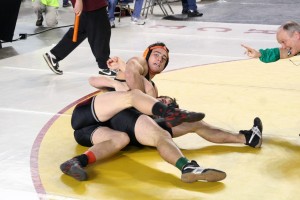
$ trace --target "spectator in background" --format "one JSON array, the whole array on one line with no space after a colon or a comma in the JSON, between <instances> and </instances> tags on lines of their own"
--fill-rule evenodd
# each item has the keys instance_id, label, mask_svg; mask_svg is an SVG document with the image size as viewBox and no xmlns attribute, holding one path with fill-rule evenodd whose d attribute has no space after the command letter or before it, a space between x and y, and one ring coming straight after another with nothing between
<instances>
[{"instance_id":1,"label":"spectator in background","mask_svg":"<svg viewBox=\"0 0 300 200\"><path fill-rule=\"evenodd\" d=\"M131 22L134 24L140 25L144 25L145 23L145 21L141 19L141 12L144 2L144 0L135 0L133 13L131 17Z\"/></svg>"},{"instance_id":2,"label":"spectator in background","mask_svg":"<svg viewBox=\"0 0 300 200\"><path fill-rule=\"evenodd\" d=\"M114 24L115 18L115 12L116 6L118 2L118 0L108 0L108 15L110 23L111 28L115 28L115 22Z\"/></svg>"},{"instance_id":3,"label":"spectator in background","mask_svg":"<svg viewBox=\"0 0 300 200\"><path fill-rule=\"evenodd\" d=\"M99 74L110 76L114 76L117 74L108 68L106 63L109 58L110 52L110 47L111 29L108 18L107 11L107 0L71 0L74 7L74 13L80 17L80 21L78 29L78 35L77 42L72 41L74 30L72 26L55 47L53 47L50 51L44 54L43 56L49 67L55 74L62 75L63 71L59 67L59 61L63 60L66 57L79 45L87 38L91 49L99 68Z\"/></svg>"},{"instance_id":4,"label":"spectator in background","mask_svg":"<svg viewBox=\"0 0 300 200\"><path fill-rule=\"evenodd\" d=\"M70 7L71 5L69 2L69 0L63 0L63 7Z\"/></svg>"},{"instance_id":5,"label":"spectator in background","mask_svg":"<svg viewBox=\"0 0 300 200\"><path fill-rule=\"evenodd\" d=\"M43 13L45 14L46 24L47 26L52 27L56 26L58 23L58 18L57 20L58 15L57 11L59 7L59 3L58 0L32 0L33 3L32 3L35 14L36 12L37 17L36 26L42 26L43 20L44 20Z\"/></svg>"},{"instance_id":6,"label":"spectator in background","mask_svg":"<svg viewBox=\"0 0 300 200\"><path fill-rule=\"evenodd\" d=\"M141 13L144 2L144 0L135 0L133 14L132 12L131 21L134 24L140 25L144 25L145 23L145 21L141 19ZM118 0L108 0L108 14L110 22L111 28L115 28L115 22L114 24L115 19L115 15L114 14L116 6L118 2ZM120 2L125 3L129 2L127 3L134 2L131 0L123 0Z\"/></svg>"},{"instance_id":7,"label":"spectator in background","mask_svg":"<svg viewBox=\"0 0 300 200\"><path fill-rule=\"evenodd\" d=\"M276 47L276 48L261 49L258 51L250 47L243 44L242 45L246 50L245 54L252 58L259 58L262 62L266 63L275 62L279 60L280 59L289 58L300 54L300 25L296 22L292 21L288 21L281 25L278 29L276 35L278 43L281 45L281 48Z\"/></svg>"},{"instance_id":8,"label":"spectator in background","mask_svg":"<svg viewBox=\"0 0 300 200\"><path fill-rule=\"evenodd\" d=\"M200 17L204 14L202 13L200 13L197 9L196 0L180 0L182 1L182 5L183 9L182 10L182 14L187 14L189 18L190 17Z\"/></svg>"}]
</instances>

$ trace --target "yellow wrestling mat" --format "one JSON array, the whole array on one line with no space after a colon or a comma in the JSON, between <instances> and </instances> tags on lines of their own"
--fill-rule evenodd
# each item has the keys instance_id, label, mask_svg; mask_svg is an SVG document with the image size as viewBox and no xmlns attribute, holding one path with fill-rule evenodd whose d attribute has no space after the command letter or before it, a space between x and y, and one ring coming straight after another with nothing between
<instances>
[{"instance_id":1,"label":"yellow wrestling mat","mask_svg":"<svg viewBox=\"0 0 300 200\"><path fill-rule=\"evenodd\" d=\"M196 67L164 73L154 78L160 94L174 96L183 109L206 112L205 121L219 127L237 132L242 129L250 129L256 116L260 117L264 126L263 134L264 138L262 148L256 149L242 145L219 145L207 142L193 133L174 139L187 158L197 160L199 164L205 167L212 167L227 172L227 177L224 181L215 183L199 182L188 184L180 181L180 171L176 168L162 160L155 149L146 147L141 149L130 147L111 158L103 162L92 165L86 168L89 176L89 181L80 182L61 173L59 166L62 162L84 152L87 148L77 145L73 137L73 131L70 124L71 115L74 105L68 108L47 127L39 147L38 162L38 171L39 179L35 184L38 191L53 199L63 198L70 199L117 199L140 200L177 199L188 200L192 199L235 200L255 200L259 199L278 200L294 200L299 199L300 193L300 90L300 66L296 66L287 60L282 60L276 63L264 64L258 60L252 59Z\"/></svg>"}]
</instances>

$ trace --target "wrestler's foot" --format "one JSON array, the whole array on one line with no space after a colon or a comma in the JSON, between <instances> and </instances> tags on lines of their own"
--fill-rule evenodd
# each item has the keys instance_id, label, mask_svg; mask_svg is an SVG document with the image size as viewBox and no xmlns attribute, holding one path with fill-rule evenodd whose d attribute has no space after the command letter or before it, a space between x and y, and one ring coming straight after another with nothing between
<instances>
[{"instance_id":1,"label":"wrestler's foot","mask_svg":"<svg viewBox=\"0 0 300 200\"><path fill-rule=\"evenodd\" d=\"M168 107L170 108L166 113L165 121L169 127L173 127L179 125L184 122L194 122L202 120L205 116L205 114L200 112L191 112L184 110L176 108L172 108Z\"/></svg>"},{"instance_id":2,"label":"wrestler's foot","mask_svg":"<svg viewBox=\"0 0 300 200\"><path fill-rule=\"evenodd\" d=\"M199 180L203 180L209 182L215 182L220 181L226 178L226 173L222 171L214 169L208 168L202 168L198 165L196 161L192 160L192 161L184 166L182 170L181 180L184 182L189 183L195 182Z\"/></svg>"},{"instance_id":3,"label":"wrestler's foot","mask_svg":"<svg viewBox=\"0 0 300 200\"><path fill-rule=\"evenodd\" d=\"M77 158L73 158L69 160L60 165L60 168L63 173L68 175L80 181L88 180L87 179L87 174L85 170L82 167L79 162Z\"/></svg>"},{"instance_id":4,"label":"wrestler's foot","mask_svg":"<svg viewBox=\"0 0 300 200\"><path fill-rule=\"evenodd\" d=\"M260 118L256 117L254 120L254 124L252 128L249 130L243 130L239 131L240 134L244 134L245 138L246 138L246 142L245 144L250 146L254 148L258 148L261 147L262 143L262 134L263 126L261 121Z\"/></svg>"}]
</instances>

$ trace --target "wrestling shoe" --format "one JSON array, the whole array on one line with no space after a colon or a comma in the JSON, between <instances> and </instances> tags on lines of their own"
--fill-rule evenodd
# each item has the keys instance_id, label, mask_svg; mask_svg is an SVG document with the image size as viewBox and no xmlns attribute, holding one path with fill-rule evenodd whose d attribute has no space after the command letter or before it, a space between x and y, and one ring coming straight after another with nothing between
<instances>
[{"instance_id":1,"label":"wrestling shoe","mask_svg":"<svg viewBox=\"0 0 300 200\"><path fill-rule=\"evenodd\" d=\"M226 178L226 173L222 171L214 169L208 168L202 168L198 165L196 161L192 160L191 162L187 164L182 168L182 172L181 179L183 182L190 183L195 182L199 180L203 180L209 182L215 182L220 181Z\"/></svg>"},{"instance_id":2,"label":"wrestling shoe","mask_svg":"<svg viewBox=\"0 0 300 200\"><path fill-rule=\"evenodd\" d=\"M60 168L63 173L72 177L79 181L82 181L87 180L87 174L85 170L82 167L79 162L77 158L73 158L65 162L60 165Z\"/></svg>"},{"instance_id":3,"label":"wrestling shoe","mask_svg":"<svg viewBox=\"0 0 300 200\"><path fill-rule=\"evenodd\" d=\"M53 72L59 75L62 75L63 73L63 71L61 70L59 70L59 66L58 62L55 58L51 57L49 53L45 53L43 56L49 67Z\"/></svg>"},{"instance_id":4,"label":"wrestling shoe","mask_svg":"<svg viewBox=\"0 0 300 200\"><path fill-rule=\"evenodd\" d=\"M246 142L245 144L254 148L258 148L261 147L262 143L262 134L263 126L261 121L260 118L256 117L254 120L254 124L252 128L249 130L243 130L239 131L240 134L244 134L245 138L246 138Z\"/></svg>"},{"instance_id":5,"label":"wrestling shoe","mask_svg":"<svg viewBox=\"0 0 300 200\"><path fill-rule=\"evenodd\" d=\"M179 125L184 122L194 122L202 120L205 116L205 114L200 112L191 112L184 110L172 107L173 106L168 106L168 108L164 117L166 123L169 127L173 127Z\"/></svg>"},{"instance_id":6,"label":"wrestling shoe","mask_svg":"<svg viewBox=\"0 0 300 200\"><path fill-rule=\"evenodd\" d=\"M100 75L110 76L111 77L115 77L116 75L116 71L108 69L100 69L99 72Z\"/></svg>"}]
</instances>

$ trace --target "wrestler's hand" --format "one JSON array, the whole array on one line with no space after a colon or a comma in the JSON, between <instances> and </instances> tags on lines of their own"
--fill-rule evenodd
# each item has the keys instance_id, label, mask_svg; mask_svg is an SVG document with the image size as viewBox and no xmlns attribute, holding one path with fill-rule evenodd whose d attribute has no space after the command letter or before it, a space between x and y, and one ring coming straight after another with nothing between
<instances>
[{"instance_id":1,"label":"wrestler's hand","mask_svg":"<svg viewBox=\"0 0 300 200\"><path fill-rule=\"evenodd\" d=\"M125 72L126 64L121 58L117 57L111 57L113 58L109 58L107 62L108 69L109 68L113 70L118 70L124 72Z\"/></svg>"},{"instance_id":2,"label":"wrestler's hand","mask_svg":"<svg viewBox=\"0 0 300 200\"><path fill-rule=\"evenodd\" d=\"M254 49L250 47L243 44L240 45L246 49L245 54L250 57L253 58L259 58L261 55L261 53Z\"/></svg>"}]
</instances>

